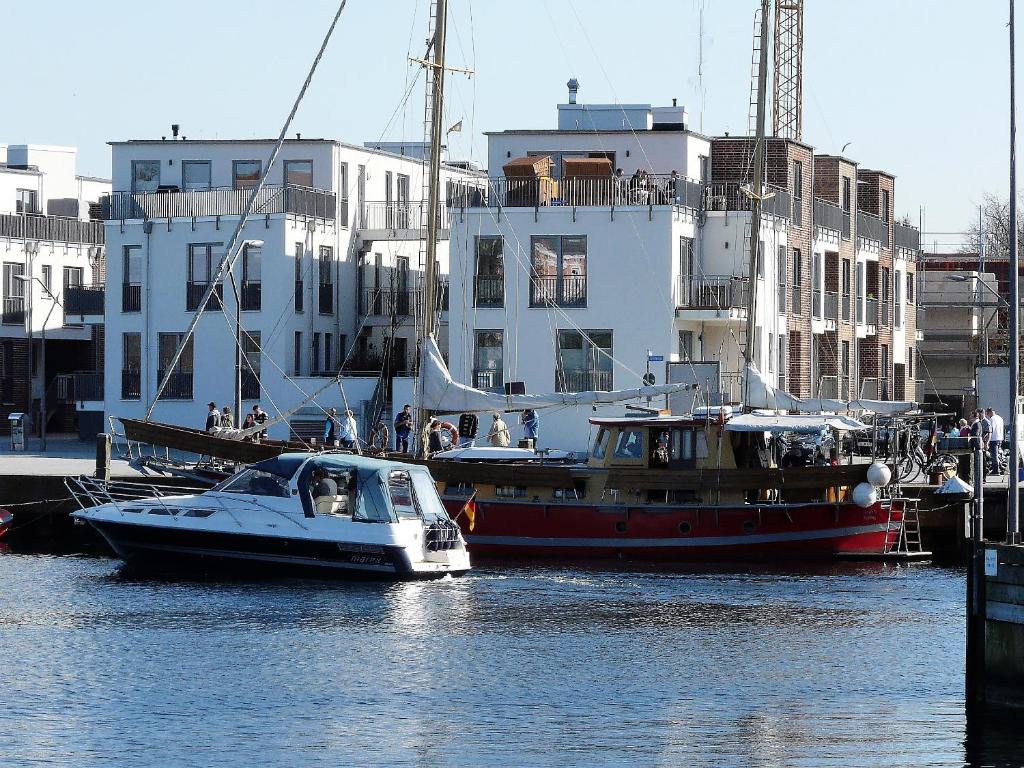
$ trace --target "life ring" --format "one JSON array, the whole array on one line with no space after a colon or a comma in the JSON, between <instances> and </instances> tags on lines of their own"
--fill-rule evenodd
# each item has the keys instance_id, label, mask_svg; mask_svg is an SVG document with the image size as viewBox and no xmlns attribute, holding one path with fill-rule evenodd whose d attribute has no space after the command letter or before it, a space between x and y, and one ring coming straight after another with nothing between
<instances>
[{"instance_id":1,"label":"life ring","mask_svg":"<svg viewBox=\"0 0 1024 768\"><path fill-rule=\"evenodd\" d=\"M440 423L440 438L443 448L447 449L458 445L460 438L458 430L452 423L444 421Z\"/></svg>"}]
</instances>

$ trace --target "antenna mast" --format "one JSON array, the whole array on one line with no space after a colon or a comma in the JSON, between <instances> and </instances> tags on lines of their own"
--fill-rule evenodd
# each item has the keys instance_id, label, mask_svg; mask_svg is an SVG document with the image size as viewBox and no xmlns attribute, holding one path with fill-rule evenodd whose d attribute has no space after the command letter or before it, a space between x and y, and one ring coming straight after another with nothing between
<instances>
[{"instance_id":1,"label":"antenna mast","mask_svg":"<svg viewBox=\"0 0 1024 768\"><path fill-rule=\"evenodd\" d=\"M803 30L804 0L775 0L774 33L774 80L772 109L773 119L773 133L775 137L800 141L802 137L802 84Z\"/></svg>"}]
</instances>

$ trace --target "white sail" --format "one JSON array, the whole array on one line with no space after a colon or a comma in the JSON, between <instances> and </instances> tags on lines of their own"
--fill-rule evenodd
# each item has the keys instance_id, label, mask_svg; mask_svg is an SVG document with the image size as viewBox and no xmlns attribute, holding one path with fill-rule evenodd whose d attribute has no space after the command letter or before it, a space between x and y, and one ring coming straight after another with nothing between
<instances>
[{"instance_id":1,"label":"white sail","mask_svg":"<svg viewBox=\"0 0 1024 768\"><path fill-rule=\"evenodd\" d=\"M918 403L911 401L885 401L862 399L849 400L814 398L804 399L796 397L771 385L751 363L747 365L746 397L748 406L752 408L793 411L801 413L852 412L867 412L888 415L918 410Z\"/></svg>"},{"instance_id":2,"label":"white sail","mask_svg":"<svg viewBox=\"0 0 1024 768\"><path fill-rule=\"evenodd\" d=\"M573 406L597 404L608 404L648 397L661 396L695 388L694 384L687 383L644 387L623 390L527 395L507 395L479 390L457 382L453 380L433 338L429 337L424 340L420 372L422 385L422 407L429 411L445 413L458 413L492 411L512 411L560 406Z\"/></svg>"}]
</instances>

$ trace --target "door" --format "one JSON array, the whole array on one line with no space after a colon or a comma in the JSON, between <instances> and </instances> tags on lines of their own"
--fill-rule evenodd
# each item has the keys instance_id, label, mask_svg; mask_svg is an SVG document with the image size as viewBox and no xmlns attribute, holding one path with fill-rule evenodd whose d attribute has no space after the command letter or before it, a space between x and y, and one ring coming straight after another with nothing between
<instances>
[{"instance_id":1,"label":"door","mask_svg":"<svg viewBox=\"0 0 1024 768\"><path fill-rule=\"evenodd\" d=\"M411 212L409 206L409 200L410 180L408 175L398 174L396 178L396 190L398 221L398 228L403 229L408 229L411 225Z\"/></svg>"},{"instance_id":2,"label":"door","mask_svg":"<svg viewBox=\"0 0 1024 768\"><path fill-rule=\"evenodd\" d=\"M358 226L361 228L366 228L366 215L365 198L366 176L366 169L365 165L359 165L357 169L357 192Z\"/></svg>"},{"instance_id":3,"label":"door","mask_svg":"<svg viewBox=\"0 0 1024 768\"><path fill-rule=\"evenodd\" d=\"M386 219L385 226L388 228L395 228L395 210L393 198L393 175L391 171L386 171L384 184L385 186L385 213Z\"/></svg>"}]
</instances>

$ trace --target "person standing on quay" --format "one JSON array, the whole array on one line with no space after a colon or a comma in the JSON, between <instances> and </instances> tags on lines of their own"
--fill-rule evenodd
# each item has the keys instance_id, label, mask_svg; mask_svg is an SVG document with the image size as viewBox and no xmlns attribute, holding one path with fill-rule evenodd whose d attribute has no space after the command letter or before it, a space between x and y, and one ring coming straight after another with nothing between
<instances>
[{"instance_id":1,"label":"person standing on quay","mask_svg":"<svg viewBox=\"0 0 1024 768\"><path fill-rule=\"evenodd\" d=\"M991 425L991 439L989 443L989 453L991 469L991 473L995 475L1001 474L999 458L999 450L1003 442L1005 434L1005 426L1003 418L995 412L993 408L990 407L986 409L986 416Z\"/></svg>"},{"instance_id":2,"label":"person standing on quay","mask_svg":"<svg viewBox=\"0 0 1024 768\"><path fill-rule=\"evenodd\" d=\"M411 412L411 406L407 403L396 417L395 421L396 447L396 451L403 453L409 453L409 439L413 429L413 418Z\"/></svg>"}]
</instances>

